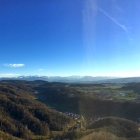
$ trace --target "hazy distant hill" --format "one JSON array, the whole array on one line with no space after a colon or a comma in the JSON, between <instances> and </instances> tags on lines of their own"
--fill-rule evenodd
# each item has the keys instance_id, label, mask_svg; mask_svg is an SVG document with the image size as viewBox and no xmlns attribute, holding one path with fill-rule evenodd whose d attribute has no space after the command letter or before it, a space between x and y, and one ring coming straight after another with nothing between
<instances>
[{"instance_id":1,"label":"hazy distant hill","mask_svg":"<svg viewBox=\"0 0 140 140\"><path fill-rule=\"evenodd\" d=\"M8 77L4 77L0 78L0 80L25 80L30 81L39 80L43 80L51 82L64 82L75 83L79 83L83 82L81 83L88 82L103 82L101 81L106 82L103 80L108 80L113 79L113 82L115 78L117 79L117 77L112 77L102 76L92 77L94 76L70 76L66 77L56 76L20 76L18 77L14 77L10 78Z\"/></svg>"},{"instance_id":2,"label":"hazy distant hill","mask_svg":"<svg viewBox=\"0 0 140 140\"><path fill-rule=\"evenodd\" d=\"M100 84L100 82L103 83L127 83L136 82L140 82L140 77L129 77L125 78L119 78L115 79L114 77L114 79L110 79L99 81Z\"/></svg>"},{"instance_id":3,"label":"hazy distant hill","mask_svg":"<svg viewBox=\"0 0 140 140\"><path fill-rule=\"evenodd\" d=\"M74 83L123 83L136 82L140 82L140 77L131 77L123 78L117 77L101 76L95 76L97 77L89 76L70 76L66 77L56 76L39 76L35 75L37 76L26 76L10 77L12 78L8 77L4 77L0 78L0 80L24 80L28 81L41 80L52 82L59 82Z\"/></svg>"}]
</instances>

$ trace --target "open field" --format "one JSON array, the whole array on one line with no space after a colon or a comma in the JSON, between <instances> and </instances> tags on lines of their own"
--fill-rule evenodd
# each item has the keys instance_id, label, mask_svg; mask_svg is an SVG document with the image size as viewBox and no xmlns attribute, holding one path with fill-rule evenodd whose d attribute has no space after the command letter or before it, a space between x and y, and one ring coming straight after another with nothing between
<instances>
[{"instance_id":1,"label":"open field","mask_svg":"<svg viewBox=\"0 0 140 140\"><path fill-rule=\"evenodd\" d=\"M78 83L75 87L75 84L74 86L70 85L70 87L74 88L79 91L82 92L92 95L96 97L98 97L102 99L109 100L129 100L133 101L139 99L140 97L140 95L138 93L131 89L124 89L122 88L126 85L124 84L89 84L91 85L87 84L84 84L84 86L81 86L82 84L78 86Z\"/></svg>"}]
</instances>

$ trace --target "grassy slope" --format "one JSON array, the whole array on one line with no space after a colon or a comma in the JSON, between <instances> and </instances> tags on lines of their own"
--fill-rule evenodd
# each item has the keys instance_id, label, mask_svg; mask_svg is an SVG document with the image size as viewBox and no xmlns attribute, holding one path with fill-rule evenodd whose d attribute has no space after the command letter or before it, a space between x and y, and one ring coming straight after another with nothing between
<instances>
[{"instance_id":1,"label":"grassy slope","mask_svg":"<svg viewBox=\"0 0 140 140\"><path fill-rule=\"evenodd\" d=\"M139 140L140 138L126 138L118 137L111 133L110 133L102 130L98 132L94 132L88 135L87 135L80 139L81 140Z\"/></svg>"},{"instance_id":2,"label":"grassy slope","mask_svg":"<svg viewBox=\"0 0 140 140\"><path fill-rule=\"evenodd\" d=\"M124 137L128 138L133 137L140 137L140 133L138 124L132 121L120 118L112 117L105 117L107 118L100 119L100 120L96 122L91 124L91 125L86 128L90 129L105 128L106 128L107 131L119 137Z\"/></svg>"},{"instance_id":3,"label":"grassy slope","mask_svg":"<svg viewBox=\"0 0 140 140\"><path fill-rule=\"evenodd\" d=\"M78 130L67 132L64 133L59 136L56 137L59 139L67 139L74 140L78 139L85 140L139 140L140 138L140 134L139 127L135 122L128 120L120 118L112 117L106 117L88 126L86 130Z\"/></svg>"},{"instance_id":4,"label":"grassy slope","mask_svg":"<svg viewBox=\"0 0 140 140\"><path fill-rule=\"evenodd\" d=\"M117 137L114 135L108 132L102 131L98 131L100 132L94 132L88 135L83 137L83 138L80 139L82 140L126 140L126 138L121 138Z\"/></svg>"},{"instance_id":5,"label":"grassy slope","mask_svg":"<svg viewBox=\"0 0 140 140\"><path fill-rule=\"evenodd\" d=\"M0 132L0 140L22 140L18 138L8 134L1 131Z\"/></svg>"}]
</instances>

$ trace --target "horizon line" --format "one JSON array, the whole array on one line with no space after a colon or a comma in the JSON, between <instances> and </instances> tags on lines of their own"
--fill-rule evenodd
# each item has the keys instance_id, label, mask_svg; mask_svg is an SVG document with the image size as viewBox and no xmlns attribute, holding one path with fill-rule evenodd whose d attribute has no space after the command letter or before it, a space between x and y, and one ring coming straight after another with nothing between
<instances>
[{"instance_id":1,"label":"horizon line","mask_svg":"<svg viewBox=\"0 0 140 140\"><path fill-rule=\"evenodd\" d=\"M62 78L67 77L89 77L87 76L92 77L106 77L119 78L127 78L140 77L140 76L107 76L109 75L104 76L100 75L96 76L90 75L73 75L65 76L57 75L53 76L49 75L16 75L18 76L14 75L12 76L8 75L6 76L0 76L0 78L14 78L27 77L36 77L34 76L39 77L64 77Z\"/></svg>"}]
</instances>

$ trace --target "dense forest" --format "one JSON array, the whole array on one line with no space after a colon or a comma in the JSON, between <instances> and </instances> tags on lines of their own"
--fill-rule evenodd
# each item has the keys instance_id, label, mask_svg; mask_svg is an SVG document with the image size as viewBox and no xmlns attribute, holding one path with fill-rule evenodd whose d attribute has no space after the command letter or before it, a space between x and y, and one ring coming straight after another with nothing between
<instances>
[{"instance_id":1,"label":"dense forest","mask_svg":"<svg viewBox=\"0 0 140 140\"><path fill-rule=\"evenodd\" d=\"M111 136L115 138L128 139L136 138L140 137L139 127L140 107L140 103L136 101L114 100L107 100L99 98L78 89L74 87L86 87L90 88L92 87L105 88L106 85L102 84L71 84L56 82L48 82L39 80L35 81L4 80L0 82L0 137L2 138L15 140L19 138L26 139L39 139L41 136L41 139L48 137L48 138L61 139L90 139L90 137L98 137L101 139L100 135L102 134L107 136ZM128 83L119 88L124 90L127 89L133 90L138 93L140 83ZM65 112L72 112L66 114ZM81 124L83 125L77 128Z\"/></svg>"},{"instance_id":2,"label":"dense forest","mask_svg":"<svg viewBox=\"0 0 140 140\"><path fill-rule=\"evenodd\" d=\"M47 107L46 105L34 100L30 92L32 91L27 88L18 84L15 87L15 83L10 85L12 87L9 87L9 83L8 82L1 83L0 90L0 123L1 121L0 127L1 131L6 132L13 135L14 136L25 138L29 138L32 134L39 135L46 135L51 131L60 131L66 129L68 125L72 122L71 118L56 111Z\"/></svg>"},{"instance_id":3,"label":"dense forest","mask_svg":"<svg viewBox=\"0 0 140 140\"><path fill-rule=\"evenodd\" d=\"M104 117L107 116L112 116L121 117L129 119L136 121L140 116L140 112L137 110L140 110L140 102L128 100L127 101L121 100L105 100L91 95L83 92L81 91L77 91L74 87L77 85L72 85L68 87L64 84L60 83L52 83L52 85L45 84L40 87L35 87L34 89L38 91L39 94L36 95L37 99L41 101L52 106L61 111L69 111L74 112L87 116L91 116L96 115ZM126 84L125 86L121 87L121 89L127 89L131 88L132 91L132 89L135 91L140 89L140 83L130 84L131 85ZM94 84L90 85L91 84L84 85L86 84L80 84L80 86L97 86L101 88L105 85L100 84L98 85Z\"/></svg>"}]
</instances>

